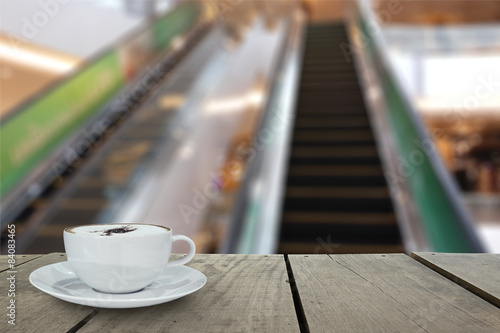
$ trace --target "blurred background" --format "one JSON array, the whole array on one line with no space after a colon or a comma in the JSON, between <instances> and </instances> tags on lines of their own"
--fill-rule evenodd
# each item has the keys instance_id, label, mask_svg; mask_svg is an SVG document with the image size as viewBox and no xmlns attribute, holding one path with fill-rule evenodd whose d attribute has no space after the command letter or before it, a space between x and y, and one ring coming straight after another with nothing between
<instances>
[{"instance_id":1,"label":"blurred background","mask_svg":"<svg viewBox=\"0 0 500 333\"><path fill-rule=\"evenodd\" d=\"M168 226L194 239L199 253L379 253L425 251L450 252L500 252L500 1L313 0L4 0L0 1L0 176L2 253L6 253L7 225L16 225L16 253L46 253L63 250L62 233L66 226L109 223L148 223ZM175 244L174 251L186 250Z\"/></svg>"}]
</instances>

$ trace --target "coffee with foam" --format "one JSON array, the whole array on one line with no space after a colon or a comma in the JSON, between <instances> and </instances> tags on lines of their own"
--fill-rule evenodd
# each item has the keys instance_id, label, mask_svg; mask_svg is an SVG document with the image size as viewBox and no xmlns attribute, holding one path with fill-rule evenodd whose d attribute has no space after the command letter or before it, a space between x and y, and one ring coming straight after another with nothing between
<instances>
[{"instance_id":1,"label":"coffee with foam","mask_svg":"<svg viewBox=\"0 0 500 333\"><path fill-rule=\"evenodd\" d=\"M108 293L130 293L140 290L148 285L165 269L172 266L184 265L192 259L196 250L194 242L188 237L181 235L172 235L172 230L166 227L139 223L129 224L104 224L77 226L66 228L63 234L66 252L69 263L78 278L97 291ZM169 260L173 241L186 241L189 245L189 251L186 257L169 263Z\"/></svg>"},{"instance_id":2,"label":"coffee with foam","mask_svg":"<svg viewBox=\"0 0 500 333\"><path fill-rule=\"evenodd\" d=\"M91 225L79 226L66 229L66 231L72 233L80 235L99 236L146 236L163 232L168 232L170 229L166 227L156 226L144 224L107 224L105 225Z\"/></svg>"}]
</instances>

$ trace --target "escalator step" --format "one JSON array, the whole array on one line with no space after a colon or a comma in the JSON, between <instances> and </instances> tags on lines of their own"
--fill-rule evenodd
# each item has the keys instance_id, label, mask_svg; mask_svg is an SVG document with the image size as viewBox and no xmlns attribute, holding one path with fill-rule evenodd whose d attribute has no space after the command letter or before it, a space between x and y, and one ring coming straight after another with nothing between
<instances>
[{"instance_id":1,"label":"escalator step","mask_svg":"<svg viewBox=\"0 0 500 333\"><path fill-rule=\"evenodd\" d=\"M292 165L308 165L313 164L320 165L329 165L333 164L344 165L358 164L365 165L378 165L381 163L377 155L373 157L315 157L301 158L295 157L290 160Z\"/></svg>"},{"instance_id":2,"label":"escalator step","mask_svg":"<svg viewBox=\"0 0 500 333\"><path fill-rule=\"evenodd\" d=\"M288 175L293 177L294 176L356 176L360 177L365 176L382 176L382 170L380 166L348 165L344 166L334 165L323 166L311 165L297 166L294 165L290 166Z\"/></svg>"},{"instance_id":3,"label":"escalator step","mask_svg":"<svg viewBox=\"0 0 500 333\"><path fill-rule=\"evenodd\" d=\"M319 176L316 175L312 176L289 176L287 180L287 186L324 186L322 187L330 186L347 186L358 187L369 186L374 187L381 186L385 186L386 184L385 178L382 176Z\"/></svg>"},{"instance_id":4,"label":"escalator step","mask_svg":"<svg viewBox=\"0 0 500 333\"><path fill-rule=\"evenodd\" d=\"M287 186L348 186L359 187L366 186L375 187L386 186L386 181L379 166L365 166L347 165L343 166L335 165L291 165L289 171L287 182Z\"/></svg>"},{"instance_id":5,"label":"escalator step","mask_svg":"<svg viewBox=\"0 0 500 333\"><path fill-rule=\"evenodd\" d=\"M295 125L295 129L305 129L324 128L328 128L331 130L338 128L369 128L370 124L367 118L362 116L336 116L332 115L318 116L310 116L302 114L296 117Z\"/></svg>"},{"instance_id":6,"label":"escalator step","mask_svg":"<svg viewBox=\"0 0 500 333\"><path fill-rule=\"evenodd\" d=\"M326 187L320 187L292 186L288 186L285 195L286 199L292 198L333 199L341 199L345 198L352 199L382 199L389 198L389 194L386 187L332 187L334 186Z\"/></svg>"},{"instance_id":7,"label":"escalator step","mask_svg":"<svg viewBox=\"0 0 500 333\"><path fill-rule=\"evenodd\" d=\"M367 130L355 130L351 129L339 130L331 131L333 130L316 129L318 130L297 130L294 137L294 144L297 142L338 142L351 141L360 142L373 141L373 137L371 131Z\"/></svg>"},{"instance_id":8,"label":"escalator step","mask_svg":"<svg viewBox=\"0 0 500 333\"><path fill-rule=\"evenodd\" d=\"M280 253L373 253L402 252L403 248L389 190L384 176L354 64L347 62L340 47L341 43L347 42L347 35L343 24L314 24L308 29L294 125L284 199L279 249Z\"/></svg>"},{"instance_id":9,"label":"escalator step","mask_svg":"<svg viewBox=\"0 0 500 333\"><path fill-rule=\"evenodd\" d=\"M390 225L394 226L397 223L394 214L390 213L364 213L356 212L352 213L312 212L302 212L290 211L283 214L283 220L284 224L291 223L307 224L311 223L318 224L324 223L325 224L343 224L366 225Z\"/></svg>"},{"instance_id":10,"label":"escalator step","mask_svg":"<svg viewBox=\"0 0 500 333\"><path fill-rule=\"evenodd\" d=\"M311 148L307 147L293 147L291 154L292 158L359 158L371 158L373 157L378 158L377 149L373 146L363 146L359 147L347 147L349 148L341 147L336 148L322 147L315 147Z\"/></svg>"},{"instance_id":11,"label":"escalator step","mask_svg":"<svg viewBox=\"0 0 500 333\"><path fill-rule=\"evenodd\" d=\"M297 198L291 197L287 197L284 203L284 208L285 212L290 211L299 211L303 212L307 211L330 212L358 212L361 208L363 212L389 213L392 212L392 202L387 198L374 199L370 198L365 199L361 198L307 198L301 197Z\"/></svg>"},{"instance_id":12,"label":"escalator step","mask_svg":"<svg viewBox=\"0 0 500 333\"><path fill-rule=\"evenodd\" d=\"M301 104L297 105L297 113L299 116L304 115L347 115L345 116L354 115L366 115L366 110L359 105L339 105L333 101L325 101L326 105L324 104Z\"/></svg>"},{"instance_id":13,"label":"escalator step","mask_svg":"<svg viewBox=\"0 0 500 333\"><path fill-rule=\"evenodd\" d=\"M281 239L288 242L304 241L309 242L315 242L319 235L326 235L330 236L330 240L335 243L350 243L359 242L375 244L396 244L400 242L398 229L391 225L364 225L342 224L315 224L309 223L305 229L299 224L284 224L282 230Z\"/></svg>"}]
</instances>

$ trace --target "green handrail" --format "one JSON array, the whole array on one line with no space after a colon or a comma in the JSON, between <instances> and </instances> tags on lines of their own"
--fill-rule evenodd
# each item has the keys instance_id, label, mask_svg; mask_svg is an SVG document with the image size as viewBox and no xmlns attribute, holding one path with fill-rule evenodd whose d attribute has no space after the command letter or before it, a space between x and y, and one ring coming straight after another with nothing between
<instances>
[{"instance_id":1,"label":"green handrail","mask_svg":"<svg viewBox=\"0 0 500 333\"><path fill-rule=\"evenodd\" d=\"M358 6L356 23L365 40L365 46L362 50L374 66L380 83L386 106L385 113L387 117L391 131L396 143L399 158L405 171L397 176L407 182L409 191L421 221L422 227L432 251L462 253L484 251L473 228L473 223L460 201L457 187L446 172L440 172L443 168L442 162L435 150L432 140L425 130L421 120L413 109L390 67L387 60L382 53L381 46L369 26L368 20Z\"/></svg>"}]
</instances>

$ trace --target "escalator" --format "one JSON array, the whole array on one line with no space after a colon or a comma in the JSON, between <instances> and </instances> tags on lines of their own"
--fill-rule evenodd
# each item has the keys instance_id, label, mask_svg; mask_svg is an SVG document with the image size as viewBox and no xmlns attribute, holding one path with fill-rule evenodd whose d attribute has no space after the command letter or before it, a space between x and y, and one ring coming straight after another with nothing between
<instances>
[{"instance_id":1,"label":"escalator","mask_svg":"<svg viewBox=\"0 0 500 333\"><path fill-rule=\"evenodd\" d=\"M279 253L387 253L404 251L387 184L384 175L354 65L346 60L339 45L348 40L343 24L311 24L308 28L304 49L305 49L296 113L286 186L279 244Z\"/></svg>"},{"instance_id":2,"label":"escalator","mask_svg":"<svg viewBox=\"0 0 500 333\"><path fill-rule=\"evenodd\" d=\"M217 198L221 185L215 177L222 172L220 168L224 160L233 158L229 147L239 138L245 138L252 133L253 126L265 110L265 103L273 85L277 65L282 55L281 50L289 39L288 13L282 12L266 22L260 14L247 21L239 20L214 23L208 19L212 16L200 16L200 22L175 38L167 34L159 39L172 41L172 47L160 51L156 60L161 60L162 68L137 65L138 72L144 71L146 78L138 77L135 89L135 79L123 86L119 93L109 101L109 108L101 112L105 116L118 114L122 107L129 107L98 136L84 127L76 129L81 134L74 145L96 141L73 160L55 158L49 161L42 158L43 166L47 165L49 181L41 183L39 174L28 175L35 180L22 177L22 181L32 188L35 183L37 191L28 191L17 184L13 188L29 198L21 202L8 216L2 211L2 229L14 224L16 232L16 252L21 253L44 253L65 251L61 235L68 226L117 222L135 222L164 225L195 240L200 250L205 251L203 246L223 234L227 223L224 218L218 220L218 229L210 227L210 222L205 219ZM254 12L253 2L245 2L229 14L236 16L245 16ZM7 253L6 233L2 232L1 253ZM73 142L63 141L61 151L70 151ZM180 245L172 251L185 252ZM147 73L158 74L152 80ZM2 208L8 204L2 197ZM213 236L205 230L216 230ZM230 213L230 206L221 215ZM178 21L168 19L174 26ZM268 46L262 51L262 43ZM87 92L80 97L86 99Z\"/></svg>"},{"instance_id":3,"label":"escalator","mask_svg":"<svg viewBox=\"0 0 500 333\"><path fill-rule=\"evenodd\" d=\"M143 100L135 106L131 114L120 119L109 128L90 150L89 154L63 170L58 178L49 185L13 222L17 229L16 240L17 248L24 253L58 252L64 249L61 235L64 229L71 225L81 225L104 222L112 218L123 208L122 202L140 183L139 179L167 145L173 141L168 132L178 115L177 108L182 96L192 89L198 74L206 64L206 59L216 47L209 45L215 37L202 39L206 35L198 30L199 34L193 35L186 47L169 57L164 71L166 75L157 78L158 87L152 88L151 95L160 97ZM2 253L6 253L7 242L2 240ZM199 51L195 54L187 52L195 48ZM182 70L183 76L175 74Z\"/></svg>"},{"instance_id":4,"label":"escalator","mask_svg":"<svg viewBox=\"0 0 500 333\"><path fill-rule=\"evenodd\" d=\"M16 225L16 248L19 253L63 252L62 231L67 226L121 221L163 224L194 239L202 251L229 253L379 253L413 251L482 252L481 245L451 183L436 157L425 153L418 144L430 140L392 72L377 38L372 38L370 46L355 52L358 68L345 59L340 45L348 40L344 24L307 24L305 15L290 1L282 9L279 2L249 2L224 13L229 18L215 23L209 11L195 20L197 9L184 11L186 22L197 23L175 38L169 34L156 36L157 41L170 41L172 45L154 48L162 69L151 74L146 64L133 62L121 69L126 80L115 87L119 94L86 111L100 116L88 123L78 123L71 135L55 142L25 176L11 182L12 191L2 197L1 231L9 224ZM427 157L417 169L394 187L400 194L391 198L384 174L399 174L398 158L414 151ZM358 19L349 24L349 32L356 35L366 29L361 19L370 15L357 13ZM110 124L96 137L93 124L109 116ZM83 145L82 156L65 153L74 151L77 144L95 140L92 146ZM87 90L78 89L80 100L86 101L94 85L89 85ZM147 39L139 38L124 42L125 47ZM362 94L375 86L378 94ZM178 22L168 19L168 14L158 22ZM34 140L29 133L24 136L28 143ZM150 82L144 95L143 82ZM116 50L118 56L130 48ZM369 118L365 103L372 108ZM172 32L162 26L157 31ZM130 74L135 67L138 77ZM58 103L61 113L66 108Z\"/></svg>"}]
</instances>

